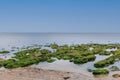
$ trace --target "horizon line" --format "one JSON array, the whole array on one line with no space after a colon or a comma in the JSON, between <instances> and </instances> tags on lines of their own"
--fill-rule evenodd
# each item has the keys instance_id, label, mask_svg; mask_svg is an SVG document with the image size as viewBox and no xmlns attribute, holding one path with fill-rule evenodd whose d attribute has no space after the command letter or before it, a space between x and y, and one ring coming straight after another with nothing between
<instances>
[{"instance_id":1,"label":"horizon line","mask_svg":"<svg viewBox=\"0 0 120 80\"><path fill-rule=\"evenodd\" d=\"M118 33L112 32L107 33L109 32L0 32L1 33L35 33L48 34L120 34L120 33L116 32Z\"/></svg>"}]
</instances>

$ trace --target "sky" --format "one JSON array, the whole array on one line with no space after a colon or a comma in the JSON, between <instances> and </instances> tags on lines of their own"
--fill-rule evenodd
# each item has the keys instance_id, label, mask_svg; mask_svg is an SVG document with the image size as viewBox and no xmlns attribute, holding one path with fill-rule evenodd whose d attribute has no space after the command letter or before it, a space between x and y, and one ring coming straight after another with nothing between
<instances>
[{"instance_id":1,"label":"sky","mask_svg":"<svg viewBox=\"0 0 120 80\"><path fill-rule=\"evenodd\" d=\"M120 0L0 0L0 32L31 32L50 33L120 33Z\"/></svg>"}]
</instances>

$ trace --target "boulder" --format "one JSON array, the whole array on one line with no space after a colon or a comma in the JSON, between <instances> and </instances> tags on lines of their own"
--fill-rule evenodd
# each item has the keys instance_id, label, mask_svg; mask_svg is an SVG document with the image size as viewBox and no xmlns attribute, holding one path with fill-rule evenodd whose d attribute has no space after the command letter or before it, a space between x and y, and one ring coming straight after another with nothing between
<instances>
[{"instance_id":1,"label":"boulder","mask_svg":"<svg viewBox=\"0 0 120 80\"><path fill-rule=\"evenodd\" d=\"M120 74L116 74L112 75L114 78L119 78L120 76Z\"/></svg>"}]
</instances>

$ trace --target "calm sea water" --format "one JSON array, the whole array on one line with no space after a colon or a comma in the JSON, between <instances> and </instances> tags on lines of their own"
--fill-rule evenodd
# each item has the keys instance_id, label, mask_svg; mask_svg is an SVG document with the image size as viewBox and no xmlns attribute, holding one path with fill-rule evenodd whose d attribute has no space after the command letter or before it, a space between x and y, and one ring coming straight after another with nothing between
<instances>
[{"instance_id":1,"label":"calm sea water","mask_svg":"<svg viewBox=\"0 0 120 80\"><path fill-rule=\"evenodd\" d=\"M2 47L7 48L9 46L20 46L27 45L38 44L42 44L42 45L51 43L55 42L59 44L74 44L89 43L120 43L120 34L56 34L40 33L0 33L0 48L4 48Z\"/></svg>"},{"instance_id":2,"label":"calm sea water","mask_svg":"<svg viewBox=\"0 0 120 80\"><path fill-rule=\"evenodd\" d=\"M55 43L53 42L60 44L60 45L65 44L69 44L67 45L74 44L78 44L95 43L120 43L120 34L53 34L43 33L45 34L41 33L0 33L0 49L4 48L6 49L10 49L12 47L18 47L27 46L35 44L44 45L52 43ZM82 65L77 65L70 62L66 60L58 60L52 63L48 63L46 62L40 63L37 65L33 65L33 67L46 69L55 70L76 72L83 73L90 75L91 75L87 70L88 68L92 69L95 67L93 66L95 62L109 57L110 56L104 56L96 55L97 57L95 61L93 62L89 62ZM13 54L9 53L11 54L7 54L6 56L9 57L13 56ZM120 61L119 63L115 63L114 65L120 66ZM0 55L1 58L4 55Z\"/></svg>"}]
</instances>

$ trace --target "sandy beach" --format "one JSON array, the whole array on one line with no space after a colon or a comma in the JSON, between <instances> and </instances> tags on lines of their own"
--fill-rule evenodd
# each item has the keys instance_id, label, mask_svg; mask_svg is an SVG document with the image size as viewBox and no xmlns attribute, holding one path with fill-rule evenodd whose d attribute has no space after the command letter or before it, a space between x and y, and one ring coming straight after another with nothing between
<instances>
[{"instance_id":1,"label":"sandy beach","mask_svg":"<svg viewBox=\"0 0 120 80\"><path fill-rule=\"evenodd\" d=\"M0 70L0 79L3 80L120 80L120 78L113 78L109 76L107 77L96 78L92 76L91 77L83 74L70 72L65 72L50 70L36 69L34 69L30 67L27 67L23 68L9 69ZM108 75L112 75L114 73L111 73ZM118 72L116 73L120 73L120 72Z\"/></svg>"}]
</instances>

